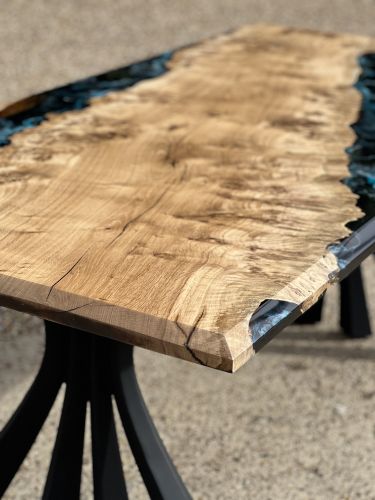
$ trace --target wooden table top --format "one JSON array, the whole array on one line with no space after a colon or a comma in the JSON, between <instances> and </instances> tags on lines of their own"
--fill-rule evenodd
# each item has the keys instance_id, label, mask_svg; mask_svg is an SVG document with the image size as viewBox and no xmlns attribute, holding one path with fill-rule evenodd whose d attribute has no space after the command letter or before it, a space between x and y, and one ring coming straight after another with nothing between
<instances>
[{"instance_id":1,"label":"wooden table top","mask_svg":"<svg viewBox=\"0 0 375 500\"><path fill-rule=\"evenodd\" d=\"M359 72L356 56L375 47L375 41L364 37L320 34L316 32L256 25L174 52L160 75L91 100L84 109L50 114L47 120L29 119L28 128L12 136L10 144L0 149L0 304L146 348L227 371L236 371L254 352L254 334L250 323L262 304L287 304L300 313L308 308L337 277L340 267L337 254L326 246L350 234L346 224L361 217L356 195L340 181L348 175L348 160L343 150L355 140L348 125L355 120L360 106L360 95L351 87ZM3 117L21 111L22 103L3 111ZM46 95L26 102L22 106L40 105ZM279 314L272 326L287 315Z\"/></svg>"}]
</instances>

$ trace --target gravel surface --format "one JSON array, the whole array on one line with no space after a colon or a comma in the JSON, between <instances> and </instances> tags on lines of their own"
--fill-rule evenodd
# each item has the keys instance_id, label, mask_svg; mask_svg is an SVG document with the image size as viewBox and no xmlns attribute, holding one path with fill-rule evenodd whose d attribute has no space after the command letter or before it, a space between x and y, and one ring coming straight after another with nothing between
<instances>
[{"instance_id":1,"label":"gravel surface","mask_svg":"<svg viewBox=\"0 0 375 500\"><path fill-rule=\"evenodd\" d=\"M146 400L164 441L195 499L299 499L375 499L375 414L375 338L356 341L344 340L337 326L337 289L332 289L328 295L323 322L316 327L292 327L284 331L255 358L235 375L228 375L142 350L136 352L137 369ZM1 82L0 101L4 103L78 78L103 71L211 35L247 22L270 22L375 35L375 4L373 0L290 1L183 1L155 0L148 2L98 0L74 2L12 0L1 6L0 51ZM42 322L37 318L3 309L0 316L0 426L6 421L33 380L43 352ZM40 498L56 431L63 395L62 391L39 437L4 498L32 500ZM120 431L123 462L131 498L143 499L147 496L124 437ZM375 279L374 258L364 264L365 277L373 326L375 332L375 304L373 294ZM92 499L89 431L86 440L82 490L82 499Z\"/></svg>"}]
</instances>

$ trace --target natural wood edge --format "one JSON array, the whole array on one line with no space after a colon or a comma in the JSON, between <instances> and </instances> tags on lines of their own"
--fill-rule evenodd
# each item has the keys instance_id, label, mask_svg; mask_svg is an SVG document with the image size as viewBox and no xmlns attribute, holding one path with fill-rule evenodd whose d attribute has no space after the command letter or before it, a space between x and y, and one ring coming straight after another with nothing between
<instances>
[{"instance_id":1,"label":"natural wood edge","mask_svg":"<svg viewBox=\"0 0 375 500\"><path fill-rule=\"evenodd\" d=\"M303 273L273 296L266 299L290 305L294 304L299 312L299 314L302 314L318 301L324 292L331 286L339 281L339 276L340 270L337 258L332 252L328 251ZM269 330L264 332L263 337L271 335L271 331L276 327L278 322L269 321ZM257 313L257 309L249 318L249 326L251 324L251 320ZM252 336L251 325L249 328L250 337ZM240 367L241 363L236 363L236 366ZM293 323L292 320L287 324Z\"/></svg>"},{"instance_id":2,"label":"natural wood edge","mask_svg":"<svg viewBox=\"0 0 375 500\"><path fill-rule=\"evenodd\" d=\"M334 282L339 271L339 268L336 256L328 250L318 261L313 264L304 272L294 280L274 295L271 299L287 301L298 304L302 312L308 309L312 304L316 302L321 294Z\"/></svg>"},{"instance_id":3,"label":"natural wood edge","mask_svg":"<svg viewBox=\"0 0 375 500\"><path fill-rule=\"evenodd\" d=\"M303 273L289 284L272 297L270 297L266 300L274 300L291 304L295 304L301 315L316 303L327 290L329 288L340 281L340 274L341 270L336 256L331 251L327 250L327 252ZM255 353L251 338L250 320L258 312L256 311L229 331L223 334L230 354L230 358L231 362L227 362L228 369L224 371L235 372L245 364Z\"/></svg>"},{"instance_id":4,"label":"natural wood edge","mask_svg":"<svg viewBox=\"0 0 375 500\"><path fill-rule=\"evenodd\" d=\"M337 281L337 277L339 270L337 259L334 254L328 251L323 256L303 273L273 296L266 299L295 304L299 309L301 314L311 307L320 297L326 290L330 286ZM232 371L236 371L247 362L250 357L255 353L251 340L252 335L250 325L251 318L256 314L257 310L251 315L228 332L225 335L229 351L233 360Z\"/></svg>"}]
</instances>

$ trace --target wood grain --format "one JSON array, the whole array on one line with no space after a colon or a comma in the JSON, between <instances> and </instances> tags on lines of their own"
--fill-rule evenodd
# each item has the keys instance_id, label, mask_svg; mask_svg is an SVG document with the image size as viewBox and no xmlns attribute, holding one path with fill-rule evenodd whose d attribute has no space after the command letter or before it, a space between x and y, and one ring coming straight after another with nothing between
<instances>
[{"instance_id":1,"label":"wood grain","mask_svg":"<svg viewBox=\"0 0 375 500\"><path fill-rule=\"evenodd\" d=\"M351 87L357 74L356 55L375 46L372 40L362 37L329 35L275 27L245 27L235 32L174 53L168 74L92 101L91 106L81 111L52 115L42 125L15 135L11 144L0 151L0 303L140 346L227 371L235 371L253 352L248 320L265 298L293 301L306 309L330 283L329 275L337 270L336 258L326 250L328 244L349 234L346 223L361 216L355 196L339 181L348 174L344 148L354 140L348 126L356 117L360 98Z\"/></svg>"}]
</instances>

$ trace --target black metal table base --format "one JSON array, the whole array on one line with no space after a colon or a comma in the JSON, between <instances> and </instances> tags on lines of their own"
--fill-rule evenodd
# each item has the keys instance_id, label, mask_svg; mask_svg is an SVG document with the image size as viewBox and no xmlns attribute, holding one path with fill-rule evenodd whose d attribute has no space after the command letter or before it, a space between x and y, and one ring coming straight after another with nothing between
<instances>
[{"instance_id":1,"label":"black metal table base","mask_svg":"<svg viewBox=\"0 0 375 500\"><path fill-rule=\"evenodd\" d=\"M64 403L42 499L55 500L79 500L87 402L91 407L91 424L94 492L95 500L119 500L128 498L115 427L112 405L112 396L114 396L129 444L151 499L187 499L191 498L175 468L160 438L149 414L137 383L133 360L133 348L125 344L46 321L46 344L44 357L38 373L26 396L0 434L0 497L4 493L30 449L51 409L62 383L66 383Z\"/></svg>"},{"instance_id":2,"label":"black metal table base","mask_svg":"<svg viewBox=\"0 0 375 500\"><path fill-rule=\"evenodd\" d=\"M343 331L344 335L350 338L364 338L371 335L371 329L365 294L363 284L361 269L359 266L346 278L340 282L340 325ZM311 324L321 321L323 302L324 298L322 298L295 322L299 324Z\"/></svg>"}]
</instances>

